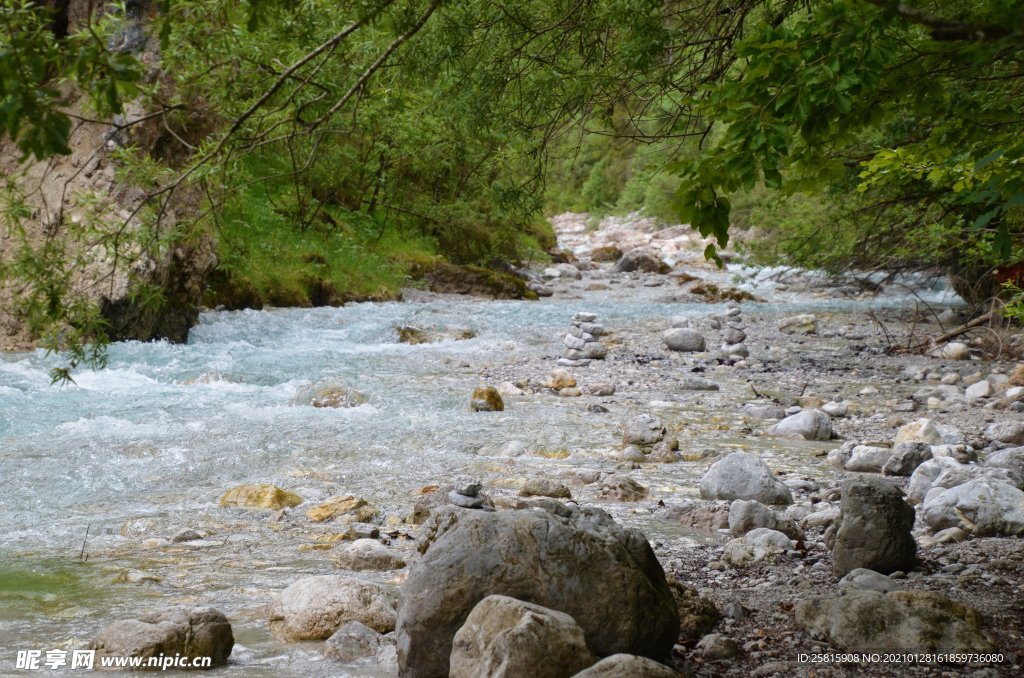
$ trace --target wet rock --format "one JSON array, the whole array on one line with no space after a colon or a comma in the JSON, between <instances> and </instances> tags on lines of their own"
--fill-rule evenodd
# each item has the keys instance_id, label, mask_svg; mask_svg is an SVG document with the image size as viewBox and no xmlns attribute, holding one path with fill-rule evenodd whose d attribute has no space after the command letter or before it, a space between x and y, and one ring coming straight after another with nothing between
<instances>
[{"instance_id":1,"label":"wet rock","mask_svg":"<svg viewBox=\"0 0 1024 678\"><path fill-rule=\"evenodd\" d=\"M730 531L734 536L741 536L757 528L766 528L780 532L795 540L803 540L804 536L803 532L793 520L777 513L770 508L756 501L748 500L736 500L730 505L728 523Z\"/></svg>"},{"instance_id":2,"label":"wet rock","mask_svg":"<svg viewBox=\"0 0 1024 678\"><path fill-rule=\"evenodd\" d=\"M276 510L298 506L304 500L294 493L269 484L255 484L253 485L240 485L227 490L221 497L219 503L220 507L230 507L253 508Z\"/></svg>"},{"instance_id":3,"label":"wet rock","mask_svg":"<svg viewBox=\"0 0 1024 678\"><path fill-rule=\"evenodd\" d=\"M894 446L888 459L884 464L881 470L884 475L910 477L915 469L922 463L932 458L932 447L925 443L905 442L898 443Z\"/></svg>"},{"instance_id":4,"label":"wet rock","mask_svg":"<svg viewBox=\"0 0 1024 678\"><path fill-rule=\"evenodd\" d=\"M335 521L341 523L365 523L371 521L379 515L379 510L363 499L350 495L333 497L321 504L306 511L307 518L315 522Z\"/></svg>"},{"instance_id":5,"label":"wet rock","mask_svg":"<svg viewBox=\"0 0 1024 678\"><path fill-rule=\"evenodd\" d=\"M663 333L662 339L667 348L674 351L685 352L701 352L705 350L706 346L704 337L696 330L685 328L671 328Z\"/></svg>"},{"instance_id":6,"label":"wet rock","mask_svg":"<svg viewBox=\"0 0 1024 678\"><path fill-rule=\"evenodd\" d=\"M520 676L559 678L572 675L592 665L597 659L587 647L583 629L567 614L501 595L490 595L476 605L454 637L450 657L450 677L455 678L473 678L484 676L499 678L516 678Z\"/></svg>"},{"instance_id":7,"label":"wet rock","mask_svg":"<svg viewBox=\"0 0 1024 678\"><path fill-rule=\"evenodd\" d=\"M395 651L393 641L387 636L376 631L357 621L351 621L344 624L326 640L321 651L326 657L343 662L353 662L362 659L373 658L382 663L394 660Z\"/></svg>"},{"instance_id":8,"label":"wet rock","mask_svg":"<svg viewBox=\"0 0 1024 678\"><path fill-rule=\"evenodd\" d=\"M774 475L766 464L755 456L740 452L734 452L713 464L700 480L700 492L702 497L708 499L752 499L768 505L779 504L789 504L793 502L792 495L788 487Z\"/></svg>"},{"instance_id":9,"label":"wet rock","mask_svg":"<svg viewBox=\"0 0 1024 678\"><path fill-rule=\"evenodd\" d=\"M678 678L678 672L650 658L620 653L606 657L582 672L575 674L574 678Z\"/></svg>"},{"instance_id":10,"label":"wet rock","mask_svg":"<svg viewBox=\"0 0 1024 678\"><path fill-rule=\"evenodd\" d=\"M626 476L618 476L611 478L605 482L598 495L601 498L615 501L626 502L640 501L648 496L649 490L638 482Z\"/></svg>"},{"instance_id":11,"label":"wet rock","mask_svg":"<svg viewBox=\"0 0 1024 678\"><path fill-rule=\"evenodd\" d=\"M991 650L992 644L980 629L981 617L975 610L935 593L926 591L896 591L886 594L870 591L851 590L841 597L814 597L797 602L794 612L797 623L813 635L826 638L838 647L849 651L868 652L902 651L917 652L983 652Z\"/></svg>"},{"instance_id":12,"label":"wet rock","mask_svg":"<svg viewBox=\"0 0 1024 678\"><path fill-rule=\"evenodd\" d=\"M887 576L869 569L857 568L846 574L839 582L839 586L840 590L851 589L875 591L881 593L886 593L896 589L895 583Z\"/></svg>"},{"instance_id":13,"label":"wet rock","mask_svg":"<svg viewBox=\"0 0 1024 678\"><path fill-rule=\"evenodd\" d=\"M652 252L641 249L635 249L623 255L621 259L613 265L611 270L615 272L630 272L667 273L670 269L665 263Z\"/></svg>"},{"instance_id":14,"label":"wet rock","mask_svg":"<svg viewBox=\"0 0 1024 678\"><path fill-rule=\"evenodd\" d=\"M376 539L364 538L343 546L333 560L336 566L346 569L359 571L366 570L374 570L379 571L400 569L406 566L403 559L393 553Z\"/></svg>"},{"instance_id":15,"label":"wet rock","mask_svg":"<svg viewBox=\"0 0 1024 678\"><path fill-rule=\"evenodd\" d=\"M944 440L942 435L931 420L926 418L922 418L903 426L898 430L894 441L895 443L908 442L920 442L932 445L938 445L943 444Z\"/></svg>"},{"instance_id":16,"label":"wet rock","mask_svg":"<svg viewBox=\"0 0 1024 678\"><path fill-rule=\"evenodd\" d=\"M925 523L935 531L953 527L957 527L976 536L1024 536L1024 492L1010 484L987 478L978 478L943 491L935 495L930 493L924 504L923 518Z\"/></svg>"},{"instance_id":17,"label":"wet rock","mask_svg":"<svg viewBox=\"0 0 1024 678\"><path fill-rule=\"evenodd\" d=\"M832 436L831 418L821 410L804 410L787 417L770 428L769 433L782 436L801 437L807 440L822 441L830 440Z\"/></svg>"},{"instance_id":18,"label":"wet rock","mask_svg":"<svg viewBox=\"0 0 1024 678\"><path fill-rule=\"evenodd\" d=\"M846 470L857 472L869 472L878 473L890 459L892 452L889 448L864 445L858 445L853 448L849 457L843 465Z\"/></svg>"},{"instance_id":19,"label":"wet rock","mask_svg":"<svg viewBox=\"0 0 1024 678\"><path fill-rule=\"evenodd\" d=\"M202 540L204 536L195 530L184 528L177 531L170 537L169 541L172 543L182 543L192 541Z\"/></svg>"},{"instance_id":20,"label":"wet rock","mask_svg":"<svg viewBox=\"0 0 1024 678\"><path fill-rule=\"evenodd\" d=\"M89 649L95 650L99 657L135 657L144 658L179 655L191 659L202 657L211 657L211 667L225 665L235 643L230 622L221 612L209 607L198 607L193 609L174 608L165 609L130 620L116 621L102 629L89 645Z\"/></svg>"},{"instance_id":21,"label":"wet rock","mask_svg":"<svg viewBox=\"0 0 1024 678\"><path fill-rule=\"evenodd\" d=\"M985 429L984 434L986 440L1015 445L1020 445L1024 444L1024 422L1008 421L991 424Z\"/></svg>"},{"instance_id":22,"label":"wet rock","mask_svg":"<svg viewBox=\"0 0 1024 678\"><path fill-rule=\"evenodd\" d=\"M557 394L561 397L581 397L583 394L582 390L576 387L562 388Z\"/></svg>"},{"instance_id":23,"label":"wet rock","mask_svg":"<svg viewBox=\"0 0 1024 678\"><path fill-rule=\"evenodd\" d=\"M397 630L400 673L408 677L447 675L451 641L473 607L486 596L494 594L513 596L572 616L585 631L588 646L599 655L624 652L661 657L668 655L678 635L678 613L664 574L646 538L639 531L621 528L605 512L589 507L573 508L558 504L559 515L537 510L490 513L466 512L430 544L423 557L414 563L402 590L402 604Z\"/></svg>"},{"instance_id":24,"label":"wet rock","mask_svg":"<svg viewBox=\"0 0 1024 678\"><path fill-rule=\"evenodd\" d=\"M665 436L667 431L658 417L648 414L641 414L629 420L624 426L623 443L627 445L633 444L638 445L652 445L662 440Z\"/></svg>"},{"instance_id":25,"label":"wet rock","mask_svg":"<svg viewBox=\"0 0 1024 678\"><path fill-rule=\"evenodd\" d=\"M545 478L533 478L527 480L520 489L518 495L524 497L539 496L543 496L555 498L571 498L570 490L564 484Z\"/></svg>"},{"instance_id":26,"label":"wet rock","mask_svg":"<svg viewBox=\"0 0 1024 678\"><path fill-rule=\"evenodd\" d=\"M490 386L476 388L471 395L470 404L471 411L504 411L504 404L501 396L495 388Z\"/></svg>"},{"instance_id":27,"label":"wet rock","mask_svg":"<svg viewBox=\"0 0 1024 678\"><path fill-rule=\"evenodd\" d=\"M916 544L911 533L915 518L914 510L905 502L899 488L884 480L874 477L863 476L845 480L842 486L841 518L832 551L834 572L838 577L858 568L866 568L885 574L900 570L910 570L916 563Z\"/></svg>"},{"instance_id":28,"label":"wet rock","mask_svg":"<svg viewBox=\"0 0 1024 678\"><path fill-rule=\"evenodd\" d=\"M781 320L778 324L778 329L784 332L794 334L816 334L818 330L817 318L812 314L803 314Z\"/></svg>"},{"instance_id":29,"label":"wet rock","mask_svg":"<svg viewBox=\"0 0 1024 678\"><path fill-rule=\"evenodd\" d=\"M566 370L562 369L558 369L551 372L548 376L545 386L557 390L574 387L577 385L577 381L573 375Z\"/></svg>"},{"instance_id":30,"label":"wet rock","mask_svg":"<svg viewBox=\"0 0 1024 678\"><path fill-rule=\"evenodd\" d=\"M694 588L687 586L676 580L671 580L670 585L676 603L680 621L680 638L686 641L696 640L712 630L720 618L718 611L710 600L700 596Z\"/></svg>"},{"instance_id":31,"label":"wet rock","mask_svg":"<svg viewBox=\"0 0 1024 678\"><path fill-rule=\"evenodd\" d=\"M508 457L518 457L528 453L528 447L525 442L517 440L513 440L496 447L486 446L479 449L477 453L483 456Z\"/></svg>"},{"instance_id":32,"label":"wet rock","mask_svg":"<svg viewBox=\"0 0 1024 678\"><path fill-rule=\"evenodd\" d=\"M294 582L283 591L270 609L269 626L274 635L285 641L320 640L328 638L347 622L357 621L378 632L385 633L392 631L395 627L399 597L396 588L346 575L309 576Z\"/></svg>"},{"instance_id":33,"label":"wet rock","mask_svg":"<svg viewBox=\"0 0 1024 678\"><path fill-rule=\"evenodd\" d=\"M338 408L355 407L367 402L366 396L360 392L344 384L318 382L298 389L292 402L299 405L307 405L318 408Z\"/></svg>"}]
</instances>

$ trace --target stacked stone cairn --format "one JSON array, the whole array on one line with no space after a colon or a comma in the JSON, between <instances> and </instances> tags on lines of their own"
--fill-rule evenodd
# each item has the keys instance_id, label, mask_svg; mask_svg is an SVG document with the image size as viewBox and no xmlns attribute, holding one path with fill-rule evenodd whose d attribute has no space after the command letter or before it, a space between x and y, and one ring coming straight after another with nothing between
<instances>
[{"instance_id":1,"label":"stacked stone cairn","mask_svg":"<svg viewBox=\"0 0 1024 678\"><path fill-rule=\"evenodd\" d=\"M750 355L745 343L746 337L745 328L742 321L741 310L738 305L729 305L724 316L725 326L722 331L723 343L720 350L725 356L745 358Z\"/></svg>"},{"instance_id":2,"label":"stacked stone cairn","mask_svg":"<svg viewBox=\"0 0 1024 678\"><path fill-rule=\"evenodd\" d=\"M589 364L591 359L604 359L607 354L607 347L598 339L607 332L603 326L595 322L597 318L596 314L580 312L574 315L568 332L563 341L565 347L562 358L557 363L566 366L581 366Z\"/></svg>"}]
</instances>

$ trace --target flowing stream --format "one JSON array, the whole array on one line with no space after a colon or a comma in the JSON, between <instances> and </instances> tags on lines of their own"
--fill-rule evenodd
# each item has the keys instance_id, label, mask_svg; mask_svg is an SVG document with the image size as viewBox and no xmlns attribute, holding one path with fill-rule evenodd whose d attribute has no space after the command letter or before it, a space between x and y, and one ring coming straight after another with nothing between
<instances>
[{"instance_id":1,"label":"flowing stream","mask_svg":"<svg viewBox=\"0 0 1024 678\"><path fill-rule=\"evenodd\" d=\"M469 391L481 381L481 369L547 355L552 369L570 316L578 310L594 311L608 328L657 333L673 315L701 316L722 306L665 302L664 288L614 288L577 299L558 297L537 302L441 299L418 303L360 304L331 308L206 313L185 345L128 342L111 346L108 369L76 373L73 386L50 387L48 372L56 360L37 353L0 355L0 462L4 479L0 514L0 675L13 673L15 649L77 648L109 621L132 617L151 606L213 604L232 618L238 645L225 674L251 676L346 675L308 644L283 645L269 635L261 608L283 587L305 573L322 573L331 567L321 551L301 548L317 535L259 512L218 508L218 498L229 487L243 483L274 483L314 503L340 493L365 497L395 521L408 513L419 488L457 476L555 474L577 467L612 468L606 454L619 443L622 418L589 416L577 399L528 396L510 398L503 413L469 413ZM763 279L756 288L773 303L744 305L754 313L832 312L914 304L915 296L901 293L871 300L839 301L795 293L775 294ZM315 408L303 403L302 390L315 383L342 385L362 391L368 402L352 408ZM652 470L646 478L662 493L690 494L703 464L679 463ZM510 461L477 455L477 449L517 438L542 454ZM422 345L399 344L395 328L401 324L440 331L453 338ZM185 526L211 535L201 542L145 549L145 539L166 537ZM643 527L652 537L681 537L668 525L626 513L623 519ZM751 442L720 435L701 442L718 447L744 447ZM923 292L931 301L950 302L949 293L940 288ZM353 675L375 675L378 669L365 667Z\"/></svg>"}]
</instances>

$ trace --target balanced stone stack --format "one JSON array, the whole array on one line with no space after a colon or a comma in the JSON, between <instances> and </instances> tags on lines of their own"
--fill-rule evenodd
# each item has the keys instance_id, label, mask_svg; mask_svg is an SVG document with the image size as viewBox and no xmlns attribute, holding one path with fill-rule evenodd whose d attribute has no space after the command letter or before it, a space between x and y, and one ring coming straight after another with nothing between
<instances>
[{"instance_id":1,"label":"balanced stone stack","mask_svg":"<svg viewBox=\"0 0 1024 678\"><path fill-rule=\"evenodd\" d=\"M730 305L725 314L725 326L722 332L724 342L721 347L722 353L730 357L735 356L743 358L749 357L749 351L745 345L746 336L739 306Z\"/></svg>"},{"instance_id":2,"label":"balanced stone stack","mask_svg":"<svg viewBox=\"0 0 1024 678\"><path fill-rule=\"evenodd\" d=\"M596 323L597 315L590 313L576 313L572 319L569 331L563 341L565 348L563 354L563 358L558 361L561 365L580 366L588 364L591 359L604 359L607 354L607 347L598 339L606 333L604 326Z\"/></svg>"}]
</instances>

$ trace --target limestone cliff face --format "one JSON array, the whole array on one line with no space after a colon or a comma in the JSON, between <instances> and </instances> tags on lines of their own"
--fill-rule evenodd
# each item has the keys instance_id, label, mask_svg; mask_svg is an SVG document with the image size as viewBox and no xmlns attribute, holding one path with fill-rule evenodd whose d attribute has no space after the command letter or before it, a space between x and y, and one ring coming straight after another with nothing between
<instances>
[{"instance_id":1,"label":"limestone cliff face","mask_svg":"<svg viewBox=\"0 0 1024 678\"><path fill-rule=\"evenodd\" d=\"M16 224L0 222L0 264L9 264L29 248L39 252L46 246L61 253L56 262L51 258L47 265L67 280L69 296L97 304L109 323L111 339L184 341L197 318L204 282L216 263L210 236L193 234L186 240L169 234L192 217L199 201L185 190L175 193L161 206L160 217L143 223L137 212L147 198L146 193L117 172L117 150L128 145L166 160L169 132L159 116L151 117L139 102L128 102L122 115L111 121L95 121L82 94L67 86L65 111L75 120L69 142L70 154L39 161L19 162L20 152L8 138L0 139L0 172L23 196L31 214L19 224L26 231L20 235ZM0 280L0 350L29 350L37 338L30 333L18 307L29 292L24 281L10 275ZM129 3L130 29L125 31L123 44L112 47L134 51L145 68L145 79L152 81L165 77L159 68L158 43L144 34L146 3ZM72 0L63 4L71 31L85 20L87 1ZM142 286L159 290L166 301L156 308L138 303L131 291Z\"/></svg>"}]
</instances>

